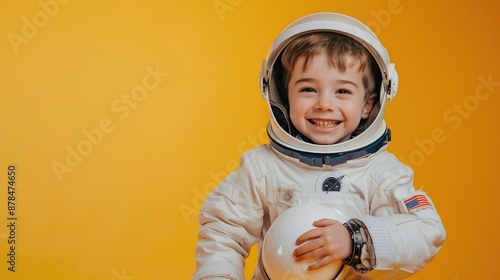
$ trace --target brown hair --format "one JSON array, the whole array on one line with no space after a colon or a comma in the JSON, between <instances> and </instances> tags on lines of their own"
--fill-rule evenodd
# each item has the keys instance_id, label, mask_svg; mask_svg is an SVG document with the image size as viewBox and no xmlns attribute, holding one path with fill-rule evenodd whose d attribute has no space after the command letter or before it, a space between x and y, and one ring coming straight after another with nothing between
<instances>
[{"instance_id":1,"label":"brown hair","mask_svg":"<svg viewBox=\"0 0 500 280\"><path fill-rule=\"evenodd\" d=\"M290 79L293 68L299 58L305 57L304 68L304 72L307 68L309 59L318 54L325 51L330 60L331 65L336 68L342 72L353 65L347 65L347 57L348 55L354 58L355 62L358 66L358 71L363 73L363 85L365 89L365 97L375 92L379 94L381 81L381 75L379 67L373 57L366 48L361 45L360 43L349 37L338 33L328 32L316 32L306 34L293 39L285 48L278 60L276 72L277 84L280 92L286 95L288 83Z\"/></svg>"}]
</instances>

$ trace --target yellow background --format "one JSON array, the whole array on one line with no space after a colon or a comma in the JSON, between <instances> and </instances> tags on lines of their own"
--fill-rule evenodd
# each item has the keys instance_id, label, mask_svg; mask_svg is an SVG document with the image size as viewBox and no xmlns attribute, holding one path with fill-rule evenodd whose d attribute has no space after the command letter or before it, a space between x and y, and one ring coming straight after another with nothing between
<instances>
[{"instance_id":1,"label":"yellow background","mask_svg":"<svg viewBox=\"0 0 500 280\"><path fill-rule=\"evenodd\" d=\"M422 1L400 0L356 1L339 0L303 1L224 0L186 1L133 0L83 1L32 0L28 1L3 1L0 10L0 136L0 279L83 279L122 280L190 279L195 269L195 246L197 239L197 212L207 193L235 167L242 152L267 141L263 130L268 118L266 107L258 88L258 72L271 42L288 23L305 14L322 11L337 11L354 16L372 27L388 50L401 78L398 96L388 105L386 119L394 134L390 150L415 169L415 184L429 193L440 211L448 236L443 249L425 270L411 279L494 279L498 246L496 226L500 192L498 186L498 128L500 97L498 1ZM8 272L7 168L11 163L17 167L16 205L16 273ZM248 278L255 263L254 249L245 272ZM160 72L155 81L148 70ZM151 90L139 92L147 84ZM78 149L83 155L70 155ZM85 133L94 137L92 144Z\"/></svg>"}]
</instances>

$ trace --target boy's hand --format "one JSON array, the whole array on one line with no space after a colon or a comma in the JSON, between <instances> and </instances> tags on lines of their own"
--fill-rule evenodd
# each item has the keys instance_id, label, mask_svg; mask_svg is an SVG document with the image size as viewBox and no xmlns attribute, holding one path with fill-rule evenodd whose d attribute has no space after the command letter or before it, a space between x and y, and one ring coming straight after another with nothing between
<instances>
[{"instance_id":1,"label":"boy's hand","mask_svg":"<svg viewBox=\"0 0 500 280\"><path fill-rule=\"evenodd\" d=\"M352 249L352 240L348 230L344 227L342 223L336 220L328 219L320 219L312 224L317 227L310 230L299 236L296 242L297 246L303 244L294 250L294 256L297 261L302 261L310 259L318 259L319 261L308 267L308 270L314 270L325 266L335 261L344 259L351 255Z\"/></svg>"}]
</instances>

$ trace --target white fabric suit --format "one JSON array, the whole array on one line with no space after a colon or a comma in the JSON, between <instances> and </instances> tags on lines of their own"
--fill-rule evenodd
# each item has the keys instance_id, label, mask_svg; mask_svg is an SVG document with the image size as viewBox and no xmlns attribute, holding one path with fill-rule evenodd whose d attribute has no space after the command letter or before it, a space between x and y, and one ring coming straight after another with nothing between
<instances>
[{"instance_id":1,"label":"white fabric suit","mask_svg":"<svg viewBox=\"0 0 500 280\"><path fill-rule=\"evenodd\" d=\"M244 279L243 269L245 260L252 245L262 241L273 220L289 207L301 202L315 202L338 208L350 218L357 218L364 223L372 239L375 253L374 269L364 274L356 274L352 268L345 279L395 279L407 277L423 268L434 256L441 247L445 238L445 231L434 205L423 191L413 189L413 171L399 161L383 147L376 153L335 166L311 167L276 151L269 145L264 145L248 152L242 156L239 169L230 174L207 198L200 212L199 242L196 247L197 261L197 269L192 279ZM340 191L323 192L322 186L326 178L343 176ZM423 195L431 204L416 210L408 207L404 201L418 194ZM265 279L259 265L255 271L253 279Z\"/></svg>"}]
</instances>

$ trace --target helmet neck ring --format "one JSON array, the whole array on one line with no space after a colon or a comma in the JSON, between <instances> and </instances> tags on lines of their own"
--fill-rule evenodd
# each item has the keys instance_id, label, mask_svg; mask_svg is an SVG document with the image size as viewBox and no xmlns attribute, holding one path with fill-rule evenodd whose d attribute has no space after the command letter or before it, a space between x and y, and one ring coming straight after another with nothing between
<instances>
[{"instance_id":1,"label":"helmet neck ring","mask_svg":"<svg viewBox=\"0 0 500 280\"><path fill-rule=\"evenodd\" d=\"M313 153L305 152L293 149L280 144L269 135L270 143L272 147L281 153L287 156L298 159L301 162L314 167L322 167L323 165L332 166L344 163L350 160L356 159L375 152L391 141L391 131L387 128L385 132L377 140L370 144L361 148L355 150L337 153Z\"/></svg>"}]
</instances>

